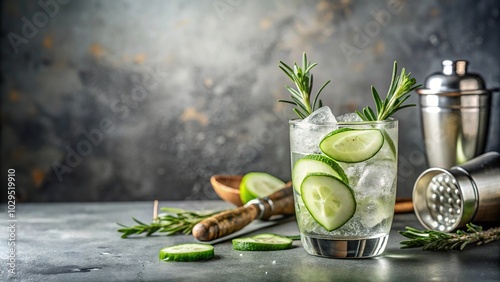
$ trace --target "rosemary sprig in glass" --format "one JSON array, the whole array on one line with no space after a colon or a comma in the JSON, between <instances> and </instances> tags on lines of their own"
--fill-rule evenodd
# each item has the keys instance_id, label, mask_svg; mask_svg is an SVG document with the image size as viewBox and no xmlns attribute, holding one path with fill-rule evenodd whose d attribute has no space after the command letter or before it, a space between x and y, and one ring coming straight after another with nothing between
<instances>
[{"instance_id":1,"label":"rosemary sprig in glass","mask_svg":"<svg viewBox=\"0 0 500 282\"><path fill-rule=\"evenodd\" d=\"M166 207L162 207L160 211L167 212L164 214L160 214L155 218L154 218L152 223L148 224L141 222L135 218L131 218L139 225L132 226L128 226L118 223L116 223L122 227L116 231L123 233L121 237L126 238L132 235L137 235L145 233L149 236L157 232L164 233L168 236L180 233L188 235L191 234L193 227L199 222L211 216L221 212L222 211L208 212L197 212L176 208Z\"/></svg>"},{"instance_id":2,"label":"rosemary sprig in glass","mask_svg":"<svg viewBox=\"0 0 500 282\"><path fill-rule=\"evenodd\" d=\"M297 107L292 109L300 118L304 118L311 114L317 108L322 107L322 102L319 98L319 96L322 91L330 82L330 80L325 83L318 91L314 97L312 104L311 103L311 96L313 85L313 75L309 72L318 64L308 62L306 53L303 52L302 67L297 66L295 62L293 68L293 69L285 63L281 61L279 67L294 83L296 87L296 89L289 86L285 86L291 94L290 96L291 100L279 100L279 102L289 103Z\"/></svg>"},{"instance_id":3,"label":"rosemary sprig in glass","mask_svg":"<svg viewBox=\"0 0 500 282\"><path fill-rule=\"evenodd\" d=\"M374 86L371 87L372 96L374 100L377 114L368 105L361 111L356 111L357 115L364 121L384 121L396 112L404 108L415 106L415 104L410 104L402 105L410 96L411 92L420 87L422 85L416 85L416 79L411 77L411 73L406 73L405 67L402 69L400 75L397 75L397 61L394 62L390 86L387 94L385 100L382 100ZM385 130L381 130L395 158L396 156L396 147L392 139Z\"/></svg>"},{"instance_id":4,"label":"rosemary sprig in glass","mask_svg":"<svg viewBox=\"0 0 500 282\"><path fill-rule=\"evenodd\" d=\"M416 79L411 77L411 73L406 73L405 67L401 70L401 74L397 76L397 63L395 60L393 67L393 71L390 86L385 100L381 99L376 89L372 85L371 89L376 108L377 115L369 106L363 108L362 112L356 111L357 114L365 121L382 121L386 119L396 112L404 108L415 106L415 104L410 104L402 105L410 96L411 92L420 87L422 85L416 85Z\"/></svg>"},{"instance_id":5,"label":"rosemary sprig in glass","mask_svg":"<svg viewBox=\"0 0 500 282\"><path fill-rule=\"evenodd\" d=\"M471 223L466 225L468 231L463 231L459 230L455 233L448 233L431 230L419 230L410 227L406 227L406 231L399 231L400 234L410 239L399 243L403 246L400 248L410 248L421 247L425 250L435 250L439 251L457 249L463 250L467 245L472 244L480 245L492 242L496 240L500 240L500 226L483 231L482 227Z\"/></svg>"}]
</instances>

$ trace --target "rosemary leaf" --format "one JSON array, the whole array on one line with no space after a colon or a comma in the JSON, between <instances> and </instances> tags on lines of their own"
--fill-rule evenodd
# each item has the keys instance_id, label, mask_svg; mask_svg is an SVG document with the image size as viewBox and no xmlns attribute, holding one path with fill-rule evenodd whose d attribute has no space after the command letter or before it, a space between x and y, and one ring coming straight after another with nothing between
<instances>
[{"instance_id":1,"label":"rosemary leaf","mask_svg":"<svg viewBox=\"0 0 500 282\"><path fill-rule=\"evenodd\" d=\"M422 85L416 85L416 79L411 77L411 73L406 73L406 71L403 67L399 76L397 74L397 62L394 62L391 82L385 100L382 100L376 89L372 85L371 89L377 113L376 116L374 112L370 107L365 107L362 112L357 112L360 117L365 121L383 121L398 111L408 107L415 106L414 104L408 105L402 105L410 97L410 93Z\"/></svg>"},{"instance_id":2,"label":"rosemary leaf","mask_svg":"<svg viewBox=\"0 0 500 282\"><path fill-rule=\"evenodd\" d=\"M281 102L290 104L295 105L295 103L291 101L287 100L278 100L278 102Z\"/></svg>"},{"instance_id":3,"label":"rosemary leaf","mask_svg":"<svg viewBox=\"0 0 500 282\"><path fill-rule=\"evenodd\" d=\"M371 85L372 94L374 101L376 105L377 112L379 112L383 111L383 107L382 109L383 104L381 99L378 93L374 87L372 86Z\"/></svg>"},{"instance_id":4,"label":"rosemary leaf","mask_svg":"<svg viewBox=\"0 0 500 282\"><path fill-rule=\"evenodd\" d=\"M301 112L296 108L293 108L293 110L299 117L303 119L307 117L307 115Z\"/></svg>"},{"instance_id":5,"label":"rosemary leaf","mask_svg":"<svg viewBox=\"0 0 500 282\"><path fill-rule=\"evenodd\" d=\"M281 100L277 101L295 105L296 107L292 109L301 119L305 118L318 108L322 106L322 101L318 98L322 91L330 81L326 82L317 93L311 106L311 93L313 88L314 80L311 70L318 64L308 62L306 53L304 51L302 58L302 64L300 68L295 62L293 68L281 61L279 67L290 79L295 85L296 89L286 85L286 89L290 92L290 96L291 100Z\"/></svg>"},{"instance_id":6,"label":"rosemary leaf","mask_svg":"<svg viewBox=\"0 0 500 282\"><path fill-rule=\"evenodd\" d=\"M131 218L134 219L132 220L141 225L147 225L143 223L135 218Z\"/></svg>"},{"instance_id":7,"label":"rosemary leaf","mask_svg":"<svg viewBox=\"0 0 500 282\"><path fill-rule=\"evenodd\" d=\"M481 245L495 241L500 239L500 227L492 228L484 231L481 226L476 225L472 223L466 224L467 230L465 231L459 230L455 233L449 233L431 230L418 230L407 226L405 231L399 231L400 234L410 239L408 240L400 242L402 248L409 248L422 247L423 250L433 250L437 251L458 249L463 250L468 245Z\"/></svg>"},{"instance_id":8,"label":"rosemary leaf","mask_svg":"<svg viewBox=\"0 0 500 282\"><path fill-rule=\"evenodd\" d=\"M330 80L328 80L318 91L314 99L313 105L313 109L317 108L316 107L316 106L319 96L324 88L330 83ZM319 105L323 104L321 102L321 100L319 100L321 104Z\"/></svg>"},{"instance_id":9,"label":"rosemary leaf","mask_svg":"<svg viewBox=\"0 0 500 282\"><path fill-rule=\"evenodd\" d=\"M198 222L223 211L207 212L198 212L176 208L170 207L162 207L161 210L167 213L161 214L149 224L144 223L133 217L132 220L139 225L127 226L118 222L117 224L122 227L116 231L122 233L121 238L126 238L132 235L140 235L145 233L145 236L150 236L157 232L164 233L168 236L181 233L186 235L191 234L193 228Z\"/></svg>"}]
</instances>

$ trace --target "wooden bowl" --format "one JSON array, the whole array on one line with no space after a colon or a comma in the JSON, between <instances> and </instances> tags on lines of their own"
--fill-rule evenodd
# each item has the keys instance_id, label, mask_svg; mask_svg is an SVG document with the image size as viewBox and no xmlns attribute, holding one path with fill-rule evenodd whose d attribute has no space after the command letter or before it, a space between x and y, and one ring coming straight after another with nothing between
<instances>
[{"instance_id":1,"label":"wooden bowl","mask_svg":"<svg viewBox=\"0 0 500 282\"><path fill-rule=\"evenodd\" d=\"M213 175L210 179L211 184L214 190L221 199L225 201L233 204L238 207L243 205L240 198L240 194L239 187L241 180L243 176L241 175Z\"/></svg>"}]
</instances>

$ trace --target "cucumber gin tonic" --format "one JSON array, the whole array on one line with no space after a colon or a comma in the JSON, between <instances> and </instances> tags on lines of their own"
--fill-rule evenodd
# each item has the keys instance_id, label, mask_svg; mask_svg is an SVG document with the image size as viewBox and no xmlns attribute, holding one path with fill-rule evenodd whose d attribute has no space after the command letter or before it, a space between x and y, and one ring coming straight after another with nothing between
<instances>
[{"instance_id":1,"label":"cucumber gin tonic","mask_svg":"<svg viewBox=\"0 0 500 282\"><path fill-rule=\"evenodd\" d=\"M322 107L305 119L290 121L290 132L292 171L296 216L303 246L309 254L328 257L369 257L381 254L385 249L393 218L397 178L397 137L398 133L397 120L391 119L386 121L364 122L357 119L350 120L355 114L346 115L338 118L343 121L337 124L328 107ZM328 119L318 118L330 115Z\"/></svg>"},{"instance_id":2,"label":"cucumber gin tonic","mask_svg":"<svg viewBox=\"0 0 500 282\"><path fill-rule=\"evenodd\" d=\"M303 246L308 253L324 257L345 258L360 258L377 256L385 250L393 218L396 192L397 177L398 121L390 117L398 110L415 105L403 103L409 98L410 93L420 86L404 69L397 76L397 63L394 64L390 86L385 99L381 99L373 85L371 90L376 108L365 107L362 111L335 118L328 107L323 107L322 102L318 97L329 81L324 84L314 96L312 96L313 77L310 72L316 64L310 64L304 52L301 67L296 64L291 67L281 61L279 66L294 83L296 88L286 86L290 93L290 100L279 100L294 106L293 110L300 118L290 122L291 162L296 216Z\"/></svg>"}]
</instances>

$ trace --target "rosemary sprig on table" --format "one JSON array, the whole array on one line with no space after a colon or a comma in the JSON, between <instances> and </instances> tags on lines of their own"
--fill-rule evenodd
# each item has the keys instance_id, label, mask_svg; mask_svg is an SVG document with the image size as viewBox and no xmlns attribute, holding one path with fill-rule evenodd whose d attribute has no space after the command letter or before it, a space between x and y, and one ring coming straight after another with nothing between
<instances>
[{"instance_id":1,"label":"rosemary sprig on table","mask_svg":"<svg viewBox=\"0 0 500 282\"><path fill-rule=\"evenodd\" d=\"M365 121L382 121L386 119L396 112L404 108L415 106L415 104L402 105L410 96L411 92L420 87L422 85L416 85L416 79L411 77L411 73L406 73L405 67L401 70L401 74L397 77L397 62L394 62L392 76L390 86L385 100L381 99L376 89L372 85L371 89L376 108L377 114L368 106L363 108L362 112L356 111L357 114Z\"/></svg>"},{"instance_id":2,"label":"rosemary sprig on table","mask_svg":"<svg viewBox=\"0 0 500 282\"><path fill-rule=\"evenodd\" d=\"M294 82L296 89L289 86L285 86L291 94L290 96L291 100L279 100L279 102L289 103L297 107L292 109L300 118L304 118L311 114L318 106L318 108L322 107L322 102L319 98L319 96L322 91L330 82L330 80L323 85L316 94L311 105L311 94L313 86L313 75L309 72L318 64L308 62L306 53L303 52L302 67L297 66L295 62L293 68L293 69L281 60L279 68L284 71L287 76Z\"/></svg>"},{"instance_id":3,"label":"rosemary sprig on table","mask_svg":"<svg viewBox=\"0 0 500 282\"><path fill-rule=\"evenodd\" d=\"M496 240L500 240L500 226L483 231L481 226L470 223L466 225L468 231L463 231L459 230L455 233L448 233L430 230L418 230L410 227L406 227L406 231L399 231L400 234L410 239L399 243L403 246L400 248L406 248L423 247L424 250L435 250L439 251L457 249L463 250L467 245L472 244L480 245L492 242Z\"/></svg>"},{"instance_id":4,"label":"rosemary sprig on table","mask_svg":"<svg viewBox=\"0 0 500 282\"><path fill-rule=\"evenodd\" d=\"M160 210L166 212L165 214L161 214L154 218L152 223L147 224L140 221L135 218L131 218L139 225L132 226L128 226L118 223L117 224L123 227L116 231L123 233L121 237L126 238L132 235L137 235L145 233L149 236L157 232L164 233L168 236L180 233L187 234L185 235L191 234L193 227L199 222L222 211L210 212L197 212L176 208L164 207Z\"/></svg>"}]
</instances>

